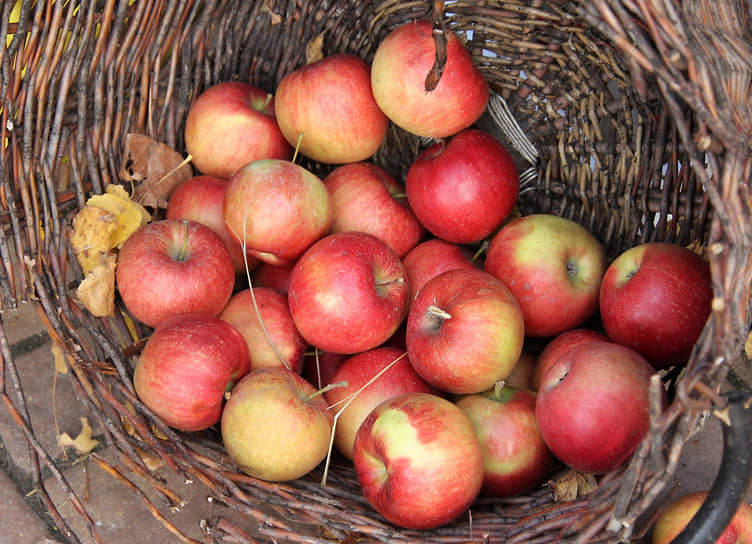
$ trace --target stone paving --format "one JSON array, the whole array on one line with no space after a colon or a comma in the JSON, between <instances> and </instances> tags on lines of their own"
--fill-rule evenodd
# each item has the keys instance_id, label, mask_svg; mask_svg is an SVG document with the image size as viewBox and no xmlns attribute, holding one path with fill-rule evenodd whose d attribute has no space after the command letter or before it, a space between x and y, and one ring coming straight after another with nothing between
<instances>
[{"instance_id":1,"label":"stone paving","mask_svg":"<svg viewBox=\"0 0 752 544\"><path fill-rule=\"evenodd\" d=\"M71 449L62 450L57 441L58 434L67 433L74 438L81 430L83 417L93 425L92 432L94 439L102 439L102 432L96 425L96 418L88 417L85 405L79 401L67 375L55 372L51 343L37 318L36 309L30 305L10 315L3 315L7 335L20 374L19 379L26 398L35 435L47 452L53 457L71 488L82 501L87 513L95 522L99 536L106 543L145 543L160 540L167 542L178 541L149 512L139 493L127 487L90 460L84 460ZM65 541L33 490L31 455L26 439L4 406L0 411L0 506L0 544L51 544ZM708 488L714 479L722 450L721 427L717 419L711 417L684 449L676 493ZM200 484L185 483L168 469L162 472L169 485L186 503L181 509L161 509L167 519L188 536L199 541L204 541L199 521L221 514L232 519L234 514L226 507L211 501L206 489ZM47 482L51 498L59 508L62 516L83 542L96 542L86 531L85 523L48 467L41 466L41 477ZM744 387L752 381L750 368L743 367L732 376L733 385ZM106 444L100 444L95 451L105 460L117 466L117 460Z\"/></svg>"}]
</instances>

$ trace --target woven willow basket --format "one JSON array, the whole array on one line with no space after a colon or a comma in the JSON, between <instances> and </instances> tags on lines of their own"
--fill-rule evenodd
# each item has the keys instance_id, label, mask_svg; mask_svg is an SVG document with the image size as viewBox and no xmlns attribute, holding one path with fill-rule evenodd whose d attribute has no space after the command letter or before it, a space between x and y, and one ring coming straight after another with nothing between
<instances>
[{"instance_id":1,"label":"woven willow basket","mask_svg":"<svg viewBox=\"0 0 752 544\"><path fill-rule=\"evenodd\" d=\"M451 0L431 2L427 0L251 0L119 0L52 2L24 0L18 23L8 24L12 2L3 2L0 35L14 35L0 51L0 185L2 211L0 287L4 311L30 300L38 304L52 338L64 354L83 402L99 417L107 442L120 453L119 473L136 485L151 486L169 500L174 497L139 453L161 457L172 471L207 486L211 494L258 524L259 541L518 542L624 542L646 533L651 511L677 469L677 461L698 413L726 405L718 389L731 365L742 364L750 322L752 167L752 40L749 5L742 0ZM672 400L666 412L653 414L652 430L628 466L599 478L597 490L570 501L556 501L549 487L509 500L479 500L469 515L435 531L403 531L385 522L363 501L352 470L344 462L332 467L327 487L320 487L321 472L285 485L267 484L242 475L229 462L214 431L190 436L172 431L136 399L131 380L134 360L149 330L130 336L121 306L113 317L96 318L80 306L74 292L82 276L69 243L71 220L90 195L119 180L125 135L139 132L183 152L182 125L192 98L212 83L239 78L271 91L285 74L305 62L306 48L316 37L324 53L353 52L369 60L384 34L403 22L425 16L463 34L494 95L481 123L509 145L521 171L520 213L551 212L575 220L597 234L612 255L644 241L665 241L707 249L715 295L711 316L686 369L667 376ZM54 469L52 457L33 436L18 373L3 333L1 382L4 402L22 426L38 463ZM424 143L394 129L374 160L400 177ZM54 507L40 478L36 489L61 531L72 543L79 540ZM59 471L53 471L95 534L97 525ZM210 519L217 540L229 524Z\"/></svg>"}]
</instances>

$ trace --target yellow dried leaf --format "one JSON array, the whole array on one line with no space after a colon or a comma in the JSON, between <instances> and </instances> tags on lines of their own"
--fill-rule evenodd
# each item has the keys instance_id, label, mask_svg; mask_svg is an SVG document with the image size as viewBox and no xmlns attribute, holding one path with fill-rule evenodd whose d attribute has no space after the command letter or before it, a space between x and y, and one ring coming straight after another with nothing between
<instances>
[{"instance_id":1,"label":"yellow dried leaf","mask_svg":"<svg viewBox=\"0 0 752 544\"><path fill-rule=\"evenodd\" d=\"M101 317L113 315L115 308L115 279L116 257L114 253L109 253L104 255L100 263L91 270L77 288L77 294L78 298L85 308L94 316Z\"/></svg>"},{"instance_id":2,"label":"yellow dried leaf","mask_svg":"<svg viewBox=\"0 0 752 544\"><path fill-rule=\"evenodd\" d=\"M269 0L264 0L264 3L261 9L261 11L269 14L271 21L272 26L282 23L282 18L280 15L273 11Z\"/></svg>"},{"instance_id":3,"label":"yellow dried leaf","mask_svg":"<svg viewBox=\"0 0 752 544\"><path fill-rule=\"evenodd\" d=\"M585 474L572 470L570 470L555 480L548 481L547 485L553 489L556 502L572 501L591 492L597 488L597 482L595 478L592 474Z\"/></svg>"},{"instance_id":4,"label":"yellow dried leaf","mask_svg":"<svg viewBox=\"0 0 752 544\"><path fill-rule=\"evenodd\" d=\"M312 38L308 43L306 47L306 62L309 64L316 62L320 60L324 57L323 48L324 32L321 32Z\"/></svg>"},{"instance_id":5,"label":"yellow dried leaf","mask_svg":"<svg viewBox=\"0 0 752 544\"><path fill-rule=\"evenodd\" d=\"M58 436L58 442L61 447L74 447L79 454L89 453L91 451L99 444L98 440L92 438L92 429L86 417L79 418L83 427L74 440L66 432Z\"/></svg>"},{"instance_id":6,"label":"yellow dried leaf","mask_svg":"<svg viewBox=\"0 0 752 544\"><path fill-rule=\"evenodd\" d=\"M117 228L117 223L114 215L102 209L86 205L79 212L73 220L73 230L70 240L78 261L85 275L89 273L101 262L102 256L110 250L111 242Z\"/></svg>"},{"instance_id":7,"label":"yellow dried leaf","mask_svg":"<svg viewBox=\"0 0 752 544\"><path fill-rule=\"evenodd\" d=\"M745 353L747 357L747 358L752 359L752 331L750 331L746 340L745 345Z\"/></svg>"},{"instance_id":8,"label":"yellow dried leaf","mask_svg":"<svg viewBox=\"0 0 752 544\"><path fill-rule=\"evenodd\" d=\"M131 199L123 187L115 184L110 184L105 189L105 193L100 195L94 195L88 199L87 204L108 212L114 216L116 227L110 241L110 246L106 249L120 248L131 234L150 221L151 217L148 211L140 204Z\"/></svg>"},{"instance_id":9,"label":"yellow dried leaf","mask_svg":"<svg viewBox=\"0 0 752 544\"><path fill-rule=\"evenodd\" d=\"M51 345L51 349L53 356L55 371L60 374L67 374L68 368L62 351L56 344L52 343Z\"/></svg>"}]
</instances>

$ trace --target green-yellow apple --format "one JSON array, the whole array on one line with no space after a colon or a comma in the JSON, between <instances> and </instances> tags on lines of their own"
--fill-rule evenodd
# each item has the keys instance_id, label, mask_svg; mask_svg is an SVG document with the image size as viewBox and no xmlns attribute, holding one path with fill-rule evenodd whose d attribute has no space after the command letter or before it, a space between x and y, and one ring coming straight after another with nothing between
<instances>
[{"instance_id":1,"label":"green-yellow apple","mask_svg":"<svg viewBox=\"0 0 752 544\"><path fill-rule=\"evenodd\" d=\"M352 459L352 451L355 435L360 425L373 408L389 398L410 392L437 393L413 370L405 351L392 347L380 347L353 355L347 359L339 366L331 379L332 383L346 382L347 385L330 389L323 394L334 413L341 412L336 421L334 444L345 457Z\"/></svg>"},{"instance_id":2,"label":"green-yellow apple","mask_svg":"<svg viewBox=\"0 0 752 544\"><path fill-rule=\"evenodd\" d=\"M441 397L424 393L409 393L386 400L371 411L357 431L353 448L353 461L359 483L365 497L372 506L389 521L401 527L413 529L430 529L450 522L466 512L478 495L483 481L483 458L480 443L468 418L456 405Z\"/></svg>"},{"instance_id":3,"label":"green-yellow apple","mask_svg":"<svg viewBox=\"0 0 752 544\"><path fill-rule=\"evenodd\" d=\"M600 290L600 311L606 333L612 341L625 345L639 352L651 362L657 370L686 362L710 314L713 292L709 266L700 256L688 249L674 244L651 242L630 248L617 257L606 270Z\"/></svg>"},{"instance_id":4,"label":"green-yellow apple","mask_svg":"<svg viewBox=\"0 0 752 544\"><path fill-rule=\"evenodd\" d=\"M305 65L285 75L277 86L275 98L275 114L282 132L292 146L298 146L301 153L314 160L331 164L341 164L357 162L369 158L378 150L385 138L389 121L374 100L370 82L370 66L362 59L352 54L340 53L326 56L319 60Z\"/></svg>"},{"instance_id":5,"label":"green-yellow apple","mask_svg":"<svg viewBox=\"0 0 752 544\"><path fill-rule=\"evenodd\" d=\"M231 390L236 382L250 371L250 363L248 349L242 336L234 327L216 317L203 314L179 314L165 321L150 336L139 357L134 372L134 388L140 400L170 426L183 431L196 431L205 429L219 422L223 407L225 393Z\"/></svg>"},{"instance_id":6,"label":"green-yellow apple","mask_svg":"<svg viewBox=\"0 0 752 544\"><path fill-rule=\"evenodd\" d=\"M457 406L466 414L472 423L482 447L485 471L481 493L488 496L509 497L529 491L539 483L553 467L555 459L542 437L540 433L535 415L536 394L529 390L512 388L507 386L499 386L482 393L463 396L456 401Z\"/></svg>"},{"instance_id":7,"label":"green-yellow apple","mask_svg":"<svg viewBox=\"0 0 752 544\"><path fill-rule=\"evenodd\" d=\"M500 281L484 271L475 269L454 269L442 273L429 280L418 293L410 308L407 321L406 339L407 349L411 361L419 376L441 391L459 394L469 394L485 391L510 374L521 354L524 340L523 315L511 292Z\"/></svg>"},{"instance_id":8,"label":"green-yellow apple","mask_svg":"<svg viewBox=\"0 0 752 544\"><path fill-rule=\"evenodd\" d=\"M202 313L215 316L221 311L231 296L235 281L235 271L230 253L222 239L207 226L192 220L165 219L146 224L130 236L120 249L116 271L116 284L123 302L134 318L151 327L156 327L171 316L183 313Z\"/></svg>"},{"instance_id":9,"label":"green-yellow apple","mask_svg":"<svg viewBox=\"0 0 752 544\"><path fill-rule=\"evenodd\" d=\"M192 156L192 162L202 174L228 179L237 169L254 160L270 158L289 160L292 156L292 148L282 134L274 115L274 100L273 95L253 85L238 81L229 81L219 83L203 91L190 105L186 119L184 133L186 149Z\"/></svg>"},{"instance_id":10,"label":"green-yellow apple","mask_svg":"<svg viewBox=\"0 0 752 544\"><path fill-rule=\"evenodd\" d=\"M322 350L336 353L351 354L375 348L390 338L402 322L407 312L409 288L404 268L398 256L385 242L368 233L352 231L331 234L314 243L298 260L292 270L288 292L288 302L293 320L301 334L310 344Z\"/></svg>"},{"instance_id":11,"label":"green-yellow apple","mask_svg":"<svg viewBox=\"0 0 752 544\"><path fill-rule=\"evenodd\" d=\"M290 313L286 296L269 287L254 287L252 292L250 289L241 290L232 296L218 317L233 325L245 337L249 350L252 370L267 367L284 367L297 373L302 372L305 350L308 345L295 326ZM260 322L256 310L256 306L261 317ZM251 292L256 302L255 307Z\"/></svg>"},{"instance_id":12,"label":"green-yellow apple","mask_svg":"<svg viewBox=\"0 0 752 544\"><path fill-rule=\"evenodd\" d=\"M493 233L509 215L517 199L520 184L517 168L506 148L490 133L476 129L465 129L446 142L441 140L418 155L409 168L405 184L408 202L417 218L435 236L449 242L464 244L478 242Z\"/></svg>"},{"instance_id":13,"label":"green-yellow apple","mask_svg":"<svg viewBox=\"0 0 752 544\"><path fill-rule=\"evenodd\" d=\"M390 32L378 46L373 59L371 69L371 83L374 97L379 106L394 123L405 130L419 136L434 138L444 138L455 134L475 123L485 110L489 96L489 86L460 39L456 34L448 30L443 33L446 40L446 63L437 85L433 79L426 81L437 57L432 24L427 19L408 22Z\"/></svg>"},{"instance_id":14,"label":"green-yellow apple","mask_svg":"<svg viewBox=\"0 0 752 544\"><path fill-rule=\"evenodd\" d=\"M525 318L526 335L533 337L549 337L582 324L597 312L601 282L607 265L605 251L602 245L591 232L572 220L550 214L536 214L517 218L504 225L493 238L488 249L485 265L485 270L499 279L511 290L518 302Z\"/></svg>"},{"instance_id":15,"label":"green-yellow apple","mask_svg":"<svg viewBox=\"0 0 752 544\"><path fill-rule=\"evenodd\" d=\"M599 474L615 470L630 458L648 431L650 424L650 381L655 369L640 355L627 347L608 342L592 342L578 345L567 351L552 365L543 377L537 396L535 412L541 434L554 455L567 465L580 472Z\"/></svg>"},{"instance_id":16,"label":"green-yellow apple","mask_svg":"<svg viewBox=\"0 0 752 544\"><path fill-rule=\"evenodd\" d=\"M698 511L707 497L707 491L700 490L686 494L671 501L661 512L653 527L652 536L652 544L669 544L683 530ZM752 505L746 502L742 502L729 525L714 544L747 544L752 542Z\"/></svg>"},{"instance_id":17,"label":"green-yellow apple","mask_svg":"<svg viewBox=\"0 0 752 544\"><path fill-rule=\"evenodd\" d=\"M333 416L324 399L313 386L297 374L282 368L269 367L252 371L236 384L223 411L221 421L221 431L223 443L229 456L243 472L259 479L270 481L288 481L301 477L314 469L327 456L333 420Z\"/></svg>"},{"instance_id":18,"label":"green-yellow apple","mask_svg":"<svg viewBox=\"0 0 752 544\"><path fill-rule=\"evenodd\" d=\"M256 259L273 264L282 265L294 262L309 246L328 232L332 219L330 198L322 181L313 173L297 164L282 160L267 159L255 161L242 167L230 178L223 202L223 217L229 231Z\"/></svg>"},{"instance_id":19,"label":"green-yellow apple","mask_svg":"<svg viewBox=\"0 0 752 544\"><path fill-rule=\"evenodd\" d=\"M420 241L425 231L407 203L404 185L383 168L367 161L340 165L329 173L323 180L329 192L333 208L331 232L358 231L367 232L381 239L402 257Z\"/></svg>"}]
</instances>

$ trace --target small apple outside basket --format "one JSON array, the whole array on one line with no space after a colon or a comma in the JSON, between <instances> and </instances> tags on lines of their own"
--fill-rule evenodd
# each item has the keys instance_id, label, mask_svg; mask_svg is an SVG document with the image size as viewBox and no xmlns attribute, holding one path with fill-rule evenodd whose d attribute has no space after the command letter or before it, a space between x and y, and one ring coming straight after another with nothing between
<instances>
[{"instance_id":1,"label":"small apple outside basket","mask_svg":"<svg viewBox=\"0 0 752 544\"><path fill-rule=\"evenodd\" d=\"M33 300L66 364L82 403L98 416L106 441L120 453L115 465L94 454L93 460L132 488L149 487L164 500L145 499L148 509L181 541L193 541L158 513L181 500L143 460L144 452L165 462L166 469L206 486L209 494L250 521L242 528L219 516L202 524L207 541L256 542L626 542L645 533L698 416L713 410L725 413L723 462L705 508L677 542L714 542L741 500L748 480L751 448L749 396L744 392L721 393L720 385L733 365L748 364L745 346L752 316L750 305L752 220L752 32L749 3L742 0L523 0L369 0L284 1L112 0L94 2L22 0L11 23L14 2L3 2L0 30L9 37L0 51L0 143L1 218L2 370L0 378L4 403L24 432L37 465L49 467L94 536L98 527L30 426L23 384L5 338L5 316L21 304ZM258 481L237 471L226 456L215 431L185 435L169 428L136 398L132 384L133 361L149 330L130 327L121 304L110 317L96 317L79 304L75 290L83 277L69 242L71 221L90 196L121 180L127 134L141 134L183 152L182 127L191 99L213 83L238 79L272 91L286 73L306 62L306 50L355 53L369 61L381 38L400 23L429 17L437 28L459 32L493 91L486 115L478 122L508 145L521 172L520 213L549 212L574 220L594 232L612 255L645 241L664 241L704 249L711 267L714 293L712 313L687 365L664 376L671 396L667 410L653 413L651 430L630 462L617 471L598 477L595 490L571 500L557 500L548 486L517 498L478 501L468 516L429 532L402 530L384 521L363 499L351 467L332 466L326 487L320 487L321 472L282 485ZM373 160L400 177L425 142L393 127ZM36 492L69 542L81 541L55 508L42 477L36 477ZM325 165L307 164L322 173Z\"/></svg>"}]
</instances>

